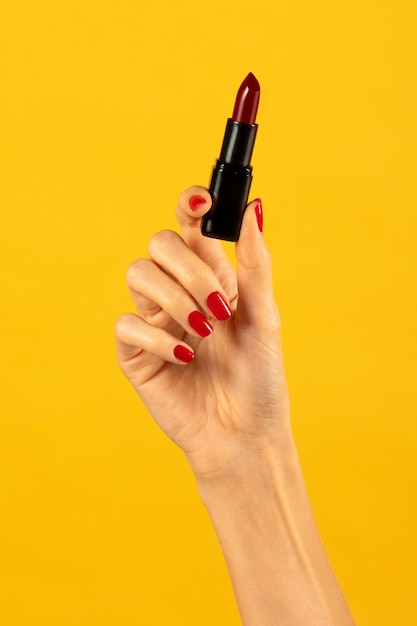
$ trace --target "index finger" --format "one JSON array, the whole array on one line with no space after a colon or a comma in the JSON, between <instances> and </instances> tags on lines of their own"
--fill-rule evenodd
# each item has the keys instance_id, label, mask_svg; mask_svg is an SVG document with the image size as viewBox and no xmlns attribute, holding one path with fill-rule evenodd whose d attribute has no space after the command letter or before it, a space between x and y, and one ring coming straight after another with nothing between
<instances>
[{"instance_id":1,"label":"index finger","mask_svg":"<svg viewBox=\"0 0 417 626\"><path fill-rule=\"evenodd\" d=\"M234 287L230 286L233 292L236 283L235 272L219 240L203 236L201 232L201 219L208 211L211 207L212 202L211 197L207 189L201 186L194 185L185 190L180 194L176 208L176 214L183 239L192 250L204 261L211 267L226 288L231 280Z\"/></svg>"}]
</instances>

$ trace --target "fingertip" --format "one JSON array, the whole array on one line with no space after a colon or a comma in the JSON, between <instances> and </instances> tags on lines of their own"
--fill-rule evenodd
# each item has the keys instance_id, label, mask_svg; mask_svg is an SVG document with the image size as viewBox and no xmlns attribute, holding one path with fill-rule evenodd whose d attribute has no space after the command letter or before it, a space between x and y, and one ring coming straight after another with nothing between
<instances>
[{"instance_id":1,"label":"fingertip","mask_svg":"<svg viewBox=\"0 0 417 626\"><path fill-rule=\"evenodd\" d=\"M263 213L262 200L258 198L249 203L244 214L239 240L236 245L236 252L239 257L242 252L246 255L254 255L256 251L264 248L263 225Z\"/></svg>"},{"instance_id":2,"label":"fingertip","mask_svg":"<svg viewBox=\"0 0 417 626\"><path fill-rule=\"evenodd\" d=\"M194 214L199 208L203 208L203 204L204 206L206 204L206 200L203 196L199 195L192 195L189 199L188 203L191 210L192 210Z\"/></svg>"},{"instance_id":3,"label":"fingertip","mask_svg":"<svg viewBox=\"0 0 417 626\"><path fill-rule=\"evenodd\" d=\"M248 205L246 213L249 212L249 216L253 223L253 213L256 219L256 223L259 232L263 233L263 209L262 202L261 198L256 198L255 200L251 201Z\"/></svg>"},{"instance_id":4,"label":"fingertip","mask_svg":"<svg viewBox=\"0 0 417 626\"><path fill-rule=\"evenodd\" d=\"M177 344L173 351L173 355L179 364L187 364L194 360L195 354L189 347L183 344Z\"/></svg>"},{"instance_id":5,"label":"fingertip","mask_svg":"<svg viewBox=\"0 0 417 626\"><path fill-rule=\"evenodd\" d=\"M259 230L262 234L263 232L263 211L262 202L261 198L259 198L254 202L256 202L255 207L255 213Z\"/></svg>"},{"instance_id":6,"label":"fingertip","mask_svg":"<svg viewBox=\"0 0 417 626\"><path fill-rule=\"evenodd\" d=\"M177 211L177 215L180 220L186 218L188 222L190 218L195 219L199 219L210 209L212 202L211 197L208 191L205 187L195 185L181 192L178 200Z\"/></svg>"}]
</instances>

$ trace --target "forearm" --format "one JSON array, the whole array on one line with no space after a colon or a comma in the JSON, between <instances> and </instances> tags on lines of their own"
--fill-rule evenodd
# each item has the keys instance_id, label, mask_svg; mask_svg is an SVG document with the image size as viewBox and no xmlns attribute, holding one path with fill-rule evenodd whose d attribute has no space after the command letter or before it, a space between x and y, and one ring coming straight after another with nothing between
<instances>
[{"instance_id":1,"label":"forearm","mask_svg":"<svg viewBox=\"0 0 417 626\"><path fill-rule=\"evenodd\" d=\"M199 491L213 521L227 564L244 626L331 626L350 626L354 623L323 548L311 509L292 436L289 432L285 442L257 453L244 454L219 477L197 477Z\"/></svg>"}]
</instances>

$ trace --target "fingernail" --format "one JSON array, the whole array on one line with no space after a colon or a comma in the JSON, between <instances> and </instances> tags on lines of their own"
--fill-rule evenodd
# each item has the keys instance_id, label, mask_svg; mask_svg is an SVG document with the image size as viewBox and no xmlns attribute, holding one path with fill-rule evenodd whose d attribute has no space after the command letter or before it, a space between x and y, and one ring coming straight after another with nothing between
<instances>
[{"instance_id":1,"label":"fingernail","mask_svg":"<svg viewBox=\"0 0 417 626\"><path fill-rule=\"evenodd\" d=\"M179 360L185 363L190 363L194 358L194 352L182 345L177 345L174 349L174 356Z\"/></svg>"},{"instance_id":2,"label":"fingernail","mask_svg":"<svg viewBox=\"0 0 417 626\"><path fill-rule=\"evenodd\" d=\"M262 202L260 198L259 198L256 205L255 206L255 212L257 220L258 226L260 232L263 232L263 215Z\"/></svg>"},{"instance_id":3,"label":"fingernail","mask_svg":"<svg viewBox=\"0 0 417 626\"><path fill-rule=\"evenodd\" d=\"M188 318L189 323L192 328L202 337L206 337L213 332L213 328L209 321L197 310L192 312L191 312Z\"/></svg>"},{"instance_id":4,"label":"fingernail","mask_svg":"<svg viewBox=\"0 0 417 626\"><path fill-rule=\"evenodd\" d=\"M201 196L197 195L194 195L190 197L189 201L189 205L192 211L196 211L200 206L206 203L206 199Z\"/></svg>"},{"instance_id":5,"label":"fingernail","mask_svg":"<svg viewBox=\"0 0 417 626\"><path fill-rule=\"evenodd\" d=\"M221 321L228 319L231 315L231 311L229 307L219 292L215 291L210 294L207 299L207 305L216 318Z\"/></svg>"}]
</instances>

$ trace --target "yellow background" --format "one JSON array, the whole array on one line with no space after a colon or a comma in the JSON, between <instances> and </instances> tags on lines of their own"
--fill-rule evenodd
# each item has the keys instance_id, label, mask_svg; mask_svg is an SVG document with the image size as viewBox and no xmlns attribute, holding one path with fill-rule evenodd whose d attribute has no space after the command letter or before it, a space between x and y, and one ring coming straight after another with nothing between
<instances>
[{"instance_id":1,"label":"yellow background","mask_svg":"<svg viewBox=\"0 0 417 626\"><path fill-rule=\"evenodd\" d=\"M417 9L413 0L210 1L182 0L172 2L104 0L14 1L2 5L0 20L1 387L0 404L0 615L3 626L238 625L239 619L220 550L182 454L158 430L115 365L113 325L119 314L132 309L124 282L127 264L146 253L147 238L160 228L175 227L173 210L179 191L193 183L207 184L238 86L249 70L255 73L262 86L252 197L263 197L266 236L273 253L293 411L293 423L308 486L324 542L359 625L416 625L417 483L417 247L416 243L417 89L416 71Z\"/></svg>"}]
</instances>

